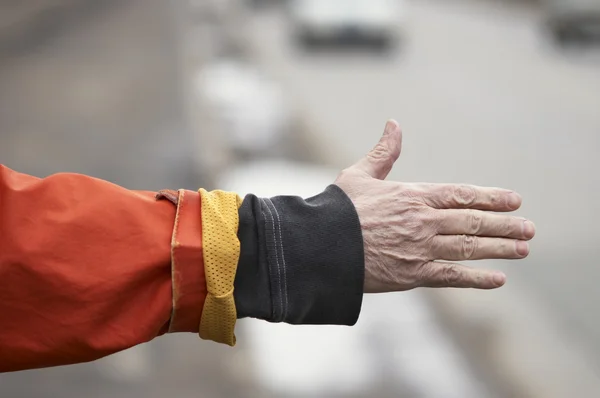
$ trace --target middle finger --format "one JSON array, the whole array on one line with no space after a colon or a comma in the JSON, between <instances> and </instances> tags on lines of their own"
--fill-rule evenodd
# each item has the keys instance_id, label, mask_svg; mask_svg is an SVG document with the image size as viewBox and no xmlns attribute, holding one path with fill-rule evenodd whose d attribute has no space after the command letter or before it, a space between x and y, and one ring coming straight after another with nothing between
<instances>
[{"instance_id":1,"label":"middle finger","mask_svg":"<svg viewBox=\"0 0 600 398\"><path fill-rule=\"evenodd\" d=\"M479 237L467 235L438 235L433 238L430 258L436 260L458 261L469 260L496 259L520 259L526 257L529 253L529 247L526 241L503 238Z\"/></svg>"},{"instance_id":2,"label":"middle finger","mask_svg":"<svg viewBox=\"0 0 600 398\"><path fill-rule=\"evenodd\" d=\"M531 221L518 217L510 216L470 209L465 210L457 209L445 209L436 211L438 223L437 228L437 232L442 235L471 235L493 237L501 237L528 240L532 238L535 234L535 226Z\"/></svg>"}]
</instances>

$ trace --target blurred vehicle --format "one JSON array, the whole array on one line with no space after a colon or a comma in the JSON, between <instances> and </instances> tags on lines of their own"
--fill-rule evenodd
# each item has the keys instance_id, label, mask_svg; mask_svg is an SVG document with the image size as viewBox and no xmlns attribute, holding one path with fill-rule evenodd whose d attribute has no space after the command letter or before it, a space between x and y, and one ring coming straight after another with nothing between
<instances>
[{"instance_id":1,"label":"blurred vehicle","mask_svg":"<svg viewBox=\"0 0 600 398\"><path fill-rule=\"evenodd\" d=\"M256 8L261 8L274 5L279 5L277 4L283 3L284 0L246 0L247 4L251 7Z\"/></svg>"},{"instance_id":2,"label":"blurred vehicle","mask_svg":"<svg viewBox=\"0 0 600 398\"><path fill-rule=\"evenodd\" d=\"M296 37L302 46L309 47L323 42L352 43L363 43L372 45L385 50L392 45L398 37L402 24L404 2L400 0L290 0L289 5L290 16Z\"/></svg>"},{"instance_id":3,"label":"blurred vehicle","mask_svg":"<svg viewBox=\"0 0 600 398\"><path fill-rule=\"evenodd\" d=\"M64 18L70 13L86 2L82 0L32 0L28 1L0 1L0 47L19 44L31 39L35 34L42 35L46 34L50 31L60 28Z\"/></svg>"},{"instance_id":4,"label":"blurred vehicle","mask_svg":"<svg viewBox=\"0 0 600 398\"><path fill-rule=\"evenodd\" d=\"M563 45L575 42L580 42L589 38L596 37L600 37L600 0L543 0L545 10L547 26L558 43Z\"/></svg>"},{"instance_id":5,"label":"blurred vehicle","mask_svg":"<svg viewBox=\"0 0 600 398\"><path fill-rule=\"evenodd\" d=\"M214 119L216 127L220 132L221 139L227 150L232 150L239 155L265 155L272 152L281 145L292 128L290 104L279 85L268 77L252 64L246 61L233 58L224 58L200 70L195 84L199 94L210 109L210 117Z\"/></svg>"}]
</instances>

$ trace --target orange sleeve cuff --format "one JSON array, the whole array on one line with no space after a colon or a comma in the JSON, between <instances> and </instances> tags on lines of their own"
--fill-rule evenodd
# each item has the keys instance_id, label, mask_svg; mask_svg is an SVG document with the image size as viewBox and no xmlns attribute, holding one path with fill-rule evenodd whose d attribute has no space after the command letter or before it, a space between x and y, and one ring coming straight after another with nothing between
<instances>
[{"instance_id":1,"label":"orange sleeve cuff","mask_svg":"<svg viewBox=\"0 0 600 398\"><path fill-rule=\"evenodd\" d=\"M162 191L158 194L177 204L177 210L171 242L172 292L172 313L168 333L187 332L193 332L197 334L207 293L203 256L201 206L201 199L198 192L181 189L177 191Z\"/></svg>"}]
</instances>

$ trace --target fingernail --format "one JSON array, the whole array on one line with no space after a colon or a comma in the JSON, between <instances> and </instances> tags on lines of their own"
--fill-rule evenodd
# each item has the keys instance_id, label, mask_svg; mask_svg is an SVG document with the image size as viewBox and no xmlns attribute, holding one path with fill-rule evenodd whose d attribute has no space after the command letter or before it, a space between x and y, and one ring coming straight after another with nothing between
<instances>
[{"instance_id":1,"label":"fingernail","mask_svg":"<svg viewBox=\"0 0 600 398\"><path fill-rule=\"evenodd\" d=\"M386 123L384 130L384 135L386 135L391 134L398 125L396 121L392 119L389 119Z\"/></svg>"},{"instance_id":2,"label":"fingernail","mask_svg":"<svg viewBox=\"0 0 600 398\"><path fill-rule=\"evenodd\" d=\"M493 281L496 286L503 286L506 281L506 277L503 273L497 272L493 274Z\"/></svg>"},{"instance_id":3,"label":"fingernail","mask_svg":"<svg viewBox=\"0 0 600 398\"><path fill-rule=\"evenodd\" d=\"M527 242L523 241L516 241L516 248L517 254L523 257L527 255L529 252L529 246Z\"/></svg>"},{"instance_id":4,"label":"fingernail","mask_svg":"<svg viewBox=\"0 0 600 398\"><path fill-rule=\"evenodd\" d=\"M512 209L516 209L520 207L522 200L520 195L514 192L511 192L508 199L509 207Z\"/></svg>"},{"instance_id":5,"label":"fingernail","mask_svg":"<svg viewBox=\"0 0 600 398\"><path fill-rule=\"evenodd\" d=\"M532 222L528 220L524 220L523 225L523 231L525 238L530 239L534 237L535 233L535 226Z\"/></svg>"}]
</instances>

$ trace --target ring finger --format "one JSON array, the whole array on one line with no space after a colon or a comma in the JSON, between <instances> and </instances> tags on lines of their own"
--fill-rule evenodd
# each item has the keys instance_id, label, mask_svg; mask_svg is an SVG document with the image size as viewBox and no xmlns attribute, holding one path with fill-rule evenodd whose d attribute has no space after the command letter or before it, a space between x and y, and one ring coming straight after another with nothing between
<instances>
[{"instance_id":1,"label":"ring finger","mask_svg":"<svg viewBox=\"0 0 600 398\"><path fill-rule=\"evenodd\" d=\"M432 259L439 260L455 261L470 260L493 259L518 259L526 257L530 251L527 242L520 240L502 238L480 237L468 235L438 235L433 238L432 253Z\"/></svg>"}]
</instances>

